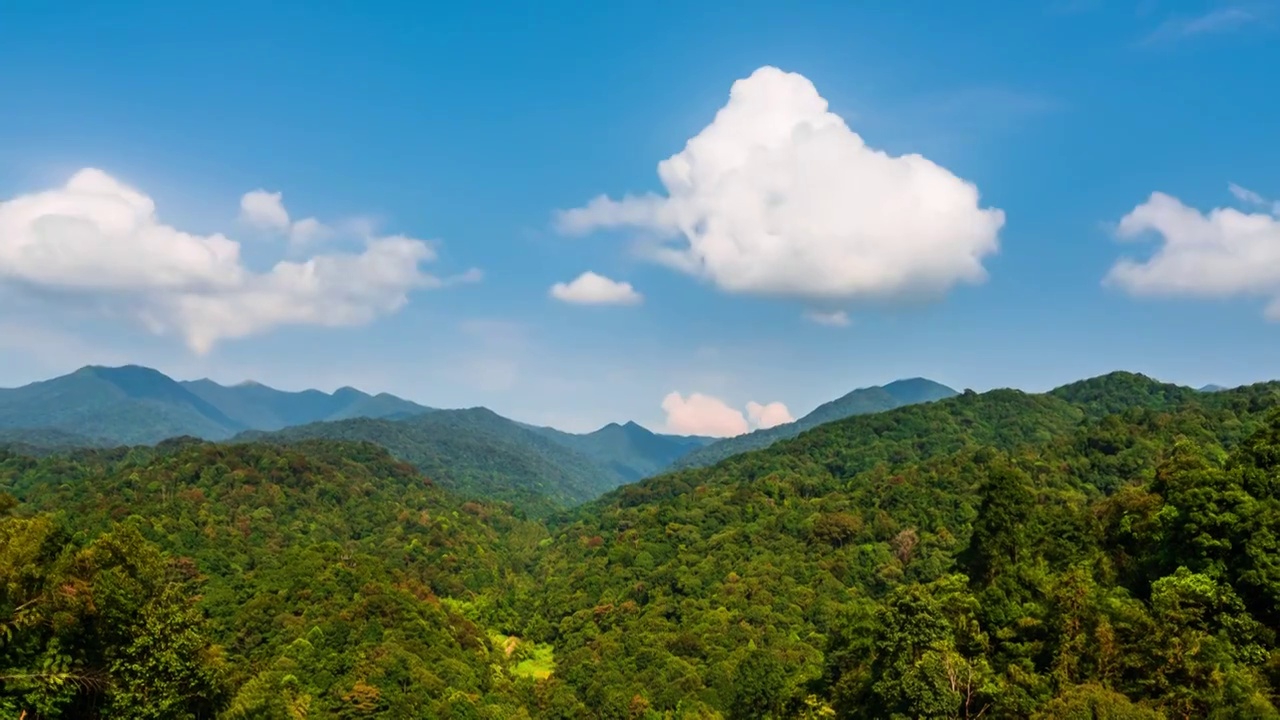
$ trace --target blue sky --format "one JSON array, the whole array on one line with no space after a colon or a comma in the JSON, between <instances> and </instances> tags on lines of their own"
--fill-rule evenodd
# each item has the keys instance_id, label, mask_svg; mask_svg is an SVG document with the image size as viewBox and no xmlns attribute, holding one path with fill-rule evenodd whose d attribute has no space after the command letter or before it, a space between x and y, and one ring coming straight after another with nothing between
<instances>
[{"instance_id":1,"label":"blue sky","mask_svg":"<svg viewBox=\"0 0 1280 720\"><path fill-rule=\"evenodd\" d=\"M1280 59L1280 7L1273 3L1179 2L824 3L700 2L402 4L221 2L216 4L44 2L7 3L0 26L0 202L62 188L79 169L94 168L152 199L159 223L191 235L239 242L239 264L198 275L201 289L328 252L360 252L357 235L438 241L435 258L421 267L444 287L411 289L401 307L392 295L355 288L351 269L335 264L329 287L351 302L342 306L295 289L271 297L290 307L241 327L257 295L178 313L161 304L179 296L155 284L143 295L105 277L131 278L130 252L151 263L144 245L120 246L82 265L103 268L90 281L5 256L0 245L0 385L16 385L94 363L141 362L181 378L254 379L283 388L355 386L445 407L484 405L517 419L579 430L626 418L660 429L669 392L706 394L735 407L780 401L796 416L854 388L921 374L959 388L1019 387L1035 391L1120 368L1176 382L1236 384L1277 377L1280 343L1264 308L1280 293L1280 268L1264 250L1280 189L1279 96L1270 90ZM598 195L667 194L656 168L712 123L734 84L766 65L803 76L867 145L895 156L915 152L978 189L980 207L1004 211L996 252L981 255L986 280L953 283L924 299L850 296L818 308L806 292L734 290L726 273L682 271L639 253L634 242L656 225L564 233L556 212L584 206ZM258 189L281 194L291 222L312 216L335 230L328 244L292 248L284 232L245 222L240 197ZM589 270L630 285L644 297L639 304L581 305L556 301L548 290ZM1121 257L1142 263L1175 235L1203 243L1115 282L1103 282ZM1135 226L1136 241L1120 242L1116 225L1159 190L1180 204ZM1178 217L1229 206L1255 221L1235 236L1237 225L1172 226ZM184 330L197 317L223 329L205 353L195 352ZM805 321L814 309L847 311L847 328Z\"/></svg>"}]
</instances>

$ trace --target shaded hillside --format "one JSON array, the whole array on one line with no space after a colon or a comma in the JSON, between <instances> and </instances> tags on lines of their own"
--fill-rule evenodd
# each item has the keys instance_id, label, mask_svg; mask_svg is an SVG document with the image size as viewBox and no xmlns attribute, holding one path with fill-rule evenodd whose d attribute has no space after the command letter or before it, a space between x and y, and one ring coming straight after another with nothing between
<instances>
[{"instance_id":1,"label":"shaded hillside","mask_svg":"<svg viewBox=\"0 0 1280 720\"><path fill-rule=\"evenodd\" d=\"M464 497L509 501L522 511L536 516L591 500L622 483L620 478L585 456L541 434L483 408L461 410L440 410L401 420L356 419L298 426L271 433L251 432L240 437L245 440L279 442L319 439L373 442L388 449L395 456L414 465L433 480Z\"/></svg>"},{"instance_id":2,"label":"shaded hillside","mask_svg":"<svg viewBox=\"0 0 1280 720\"><path fill-rule=\"evenodd\" d=\"M601 467L613 473L621 483L631 482L666 471L678 459L717 440L714 438L657 434L633 422L623 424L611 423L591 433L581 434L566 433L552 428L532 428L537 432L589 458Z\"/></svg>"},{"instance_id":3,"label":"shaded hillside","mask_svg":"<svg viewBox=\"0 0 1280 720\"><path fill-rule=\"evenodd\" d=\"M935 401L956 395L953 389L923 378L894 381L886 385L855 390L837 399L824 404L794 422L721 440L691 452L674 463L675 468L699 467L709 465L736 454L767 447L780 440L794 437L811 428L847 417L881 412L908 405Z\"/></svg>"},{"instance_id":4,"label":"shaded hillside","mask_svg":"<svg viewBox=\"0 0 1280 720\"><path fill-rule=\"evenodd\" d=\"M278 390L258 383L248 382L230 386L224 386L207 379L179 383L247 428L271 431L295 425L360 417L381 418L395 418L406 417L431 411L431 409L385 393L374 396L349 387L341 388L331 394L315 390L292 392Z\"/></svg>"},{"instance_id":5,"label":"shaded hillside","mask_svg":"<svg viewBox=\"0 0 1280 720\"><path fill-rule=\"evenodd\" d=\"M61 430L45 428L18 428L14 429L0 429L0 446L20 446L40 454L83 448L104 447L112 444L100 438L93 438Z\"/></svg>"}]
</instances>

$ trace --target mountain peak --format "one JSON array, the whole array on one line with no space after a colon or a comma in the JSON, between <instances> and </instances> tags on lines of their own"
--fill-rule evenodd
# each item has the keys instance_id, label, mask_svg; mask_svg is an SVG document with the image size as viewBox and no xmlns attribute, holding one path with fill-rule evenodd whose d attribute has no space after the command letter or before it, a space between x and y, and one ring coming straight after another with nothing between
<instances>
[{"instance_id":1,"label":"mountain peak","mask_svg":"<svg viewBox=\"0 0 1280 720\"><path fill-rule=\"evenodd\" d=\"M957 391L945 385L923 377L913 377L893 381L883 386L883 389L900 402L904 404L912 404L935 401L956 395Z\"/></svg>"},{"instance_id":2,"label":"mountain peak","mask_svg":"<svg viewBox=\"0 0 1280 720\"><path fill-rule=\"evenodd\" d=\"M118 366L87 365L71 374L76 375L89 375L106 378L119 377L156 377L169 379L167 375L153 368L134 364L127 364Z\"/></svg>"}]
</instances>

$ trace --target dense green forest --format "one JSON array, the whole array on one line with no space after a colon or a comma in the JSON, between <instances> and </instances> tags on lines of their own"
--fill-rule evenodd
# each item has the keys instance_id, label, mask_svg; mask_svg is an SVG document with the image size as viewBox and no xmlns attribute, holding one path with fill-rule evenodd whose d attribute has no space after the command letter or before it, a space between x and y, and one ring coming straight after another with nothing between
<instances>
[{"instance_id":1,"label":"dense green forest","mask_svg":"<svg viewBox=\"0 0 1280 720\"><path fill-rule=\"evenodd\" d=\"M670 465L674 469L710 466L731 456L768 447L779 441L795 437L806 431L826 423L857 415L878 413L910 405L935 401L957 395L956 390L922 377L893 381L885 385L857 389L821 405L796 421L722 439L683 455Z\"/></svg>"},{"instance_id":2,"label":"dense green forest","mask_svg":"<svg viewBox=\"0 0 1280 720\"><path fill-rule=\"evenodd\" d=\"M463 500L372 444L325 440L284 446L173 441L152 449L88 451L34 458L15 451L0 459L0 715L33 718L523 718L1280 718L1280 384L1203 394L1120 372L1036 396L1008 390L956 397L828 423L772 447L618 488L599 500L542 521L519 518L510 504Z\"/></svg>"}]
</instances>

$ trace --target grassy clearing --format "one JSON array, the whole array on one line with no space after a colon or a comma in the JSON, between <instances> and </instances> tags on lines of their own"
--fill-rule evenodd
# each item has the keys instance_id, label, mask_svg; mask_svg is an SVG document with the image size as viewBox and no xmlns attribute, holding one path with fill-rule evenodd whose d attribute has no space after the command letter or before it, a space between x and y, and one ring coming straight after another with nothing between
<instances>
[{"instance_id":1,"label":"grassy clearing","mask_svg":"<svg viewBox=\"0 0 1280 720\"><path fill-rule=\"evenodd\" d=\"M496 647L502 648L508 658L517 661L509 668L512 674L519 677L529 677L540 680L550 677L555 670L554 647L549 644L534 644L516 637L491 632L491 640Z\"/></svg>"}]
</instances>

